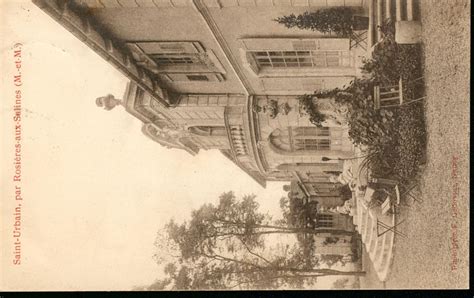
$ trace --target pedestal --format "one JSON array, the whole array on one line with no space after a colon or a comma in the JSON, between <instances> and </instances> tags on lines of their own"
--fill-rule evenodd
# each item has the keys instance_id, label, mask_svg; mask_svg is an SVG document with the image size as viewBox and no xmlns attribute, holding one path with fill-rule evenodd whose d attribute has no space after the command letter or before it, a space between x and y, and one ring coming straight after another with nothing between
<instances>
[{"instance_id":1,"label":"pedestal","mask_svg":"<svg viewBox=\"0 0 474 298\"><path fill-rule=\"evenodd\" d=\"M395 24L395 41L400 44L415 44L421 42L421 23L417 21L397 21Z\"/></svg>"}]
</instances>

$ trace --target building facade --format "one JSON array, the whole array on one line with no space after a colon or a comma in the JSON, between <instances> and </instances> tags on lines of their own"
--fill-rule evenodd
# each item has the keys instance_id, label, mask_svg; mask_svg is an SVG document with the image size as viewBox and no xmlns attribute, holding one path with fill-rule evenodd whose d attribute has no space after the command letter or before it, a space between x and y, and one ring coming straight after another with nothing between
<instances>
[{"instance_id":1,"label":"building facade","mask_svg":"<svg viewBox=\"0 0 474 298\"><path fill-rule=\"evenodd\" d=\"M353 149L348 137L348 129L343 120L344 110L330 99L321 100L318 104L321 111L328 116L322 127L316 127L302 111L298 97L319 90L343 86L357 76L363 49L352 48L348 38L339 38L312 31L289 29L274 21L278 17L292 13L297 14L329 6L351 6L364 13L364 0L110 0L68 1L54 0L32 1L130 79L121 103L128 112L143 122L142 133L163 146L185 150L191 154L197 154L200 150L217 149L264 187L267 181L305 181L306 185L320 185L309 191L316 195L328 182L326 171L338 171L343 167L339 160L322 161L322 157L336 158L353 156Z\"/></svg>"},{"instance_id":2,"label":"building facade","mask_svg":"<svg viewBox=\"0 0 474 298\"><path fill-rule=\"evenodd\" d=\"M306 183L294 180L284 189L288 191L288 198L291 200L298 200L305 206L311 210L316 209L316 211L310 213L311 217L309 220L315 222L314 226L320 230L346 232L355 232L355 228L352 219L349 215L332 212L330 209L344 204L344 200L334 184L323 182L306 182ZM311 192L309 192L307 188L311 186Z\"/></svg>"}]
</instances>

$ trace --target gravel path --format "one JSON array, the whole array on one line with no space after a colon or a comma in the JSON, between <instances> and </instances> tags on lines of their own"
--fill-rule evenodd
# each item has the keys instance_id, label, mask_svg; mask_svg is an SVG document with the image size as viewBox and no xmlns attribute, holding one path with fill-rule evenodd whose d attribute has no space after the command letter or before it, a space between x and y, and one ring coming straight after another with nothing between
<instances>
[{"instance_id":1,"label":"gravel path","mask_svg":"<svg viewBox=\"0 0 474 298\"><path fill-rule=\"evenodd\" d=\"M469 244L469 139L470 134L469 119L470 102L469 98L470 48L470 0L459 1L451 0L437 1L420 0L420 10L423 34L423 44L425 59L425 80L427 88L426 117L428 136L427 163L421 177L419 192L424 202L402 210L402 217L407 219L402 225L402 229L409 234L408 238L397 238L392 272L385 285L369 278L365 282L361 281L361 287L412 288L468 288Z\"/></svg>"}]
</instances>

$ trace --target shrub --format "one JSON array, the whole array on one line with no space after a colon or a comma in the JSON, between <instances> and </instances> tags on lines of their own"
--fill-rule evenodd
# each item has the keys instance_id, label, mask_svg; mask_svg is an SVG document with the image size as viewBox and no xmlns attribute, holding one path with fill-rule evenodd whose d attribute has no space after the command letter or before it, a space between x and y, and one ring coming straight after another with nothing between
<instances>
[{"instance_id":1,"label":"shrub","mask_svg":"<svg viewBox=\"0 0 474 298\"><path fill-rule=\"evenodd\" d=\"M296 27L302 29L317 31L324 33L333 33L342 37L349 37L356 28L358 24L354 18L354 9L347 7L332 7L334 8L322 9L312 12L305 12L297 16L293 14L287 15L289 16L278 17L275 21L286 26L288 28Z\"/></svg>"},{"instance_id":2,"label":"shrub","mask_svg":"<svg viewBox=\"0 0 474 298\"><path fill-rule=\"evenodd\" d=\"M303 95L298 97L300 109L303 109L299 111L302 112L308 115L311 123L319 127L321 127L326 118L325 115L320 112L317 105L317 99L315 96L309 95Z\"/></svg>"},{"instance_id":3,"label":"shrub","mask_svg":"<svg viewBox=\"0 0 474 298\"><path fill-rule=\"evenodd\" d=\"M397 125L398 144L395 148L395 155L398 159L398 162L394 163L394 174L406 182L416 175L419 167L423 162L426 149L426 135L423 108L422 104L418 103L401 108Z\"/></svg>"},{"instance_id":4,"label":"shrub","mask_svg":"<svg viewBox=\"0 0 474 298\"><path fill-rule=\"evenodd\" d=\"M348 185L343 185L338 188L338 189L340 197L344 200L348 200L352 198L352 191Z\"/></svg>"},{"instance_id":5,"label":"shrub","mask_svg":"<svg viewBox=\"0 0 474 298\"><path fill-rule=\"evenodd\" d=\"M423 161L426 143L426 134L422 104L417 103L391 110L390 126L387 131L391 137L384 142L369 145L373 149L378 145L382 145L377 149L381 154L374 154L370 163L371 171L377 175L382 176L389 173L406 182L414 177ZM372 54L372 59L365 60L362 70L370 75L370 79L374 84L387 85L396 84L401 77L404 84L403 94L406 100L416 98L424 92L424 86L415 80L422 76L421 49L419 45L409 45L397 44L394 39L395 27L393 22L389 20L380 28L385 37L375 48ZM384 140L384 135L379 138Z\"/></svg>"},{"instance_id":6,"label":"shrub","mask_svg":"<svg viewBox=\"0 0 474 298\"><path fill-rule=\"evenodd\" d=\"M412 82L422 76L421 49L418 45L400 45L395 42L394 36L395 28L393 22L389 21L380 26L384 36L383 40L377 44L370 59L364 60L362 70L367 74L366 78L353 80L348 87L321 91L299 97L300 106L310 117L310 121L319 127L326 117L318 110L318 98L334 98L338 104L346 105L348 110L347 117L349 128L349 136L355 145L364 145L367 149L366 157L362 163L362 167L368 167L374 176L384 177L393 176L405 182L413 179L423 161L426 143L426 135L423 111L423 105L418 103L391 109L375 109L372 94L375 85L390 85L397 84L402 77L404 88L403 93L406 100L420 96L424 91L424 86ZM300 28L309 26L312 15L306 12L303 16L289 16L283 23Z\"/></svg>"},{"instance_id":7,"label":"shrub","mask_svg":"<svg viewBox=\"0 0 474 298\"><path fill-rule=\"evenodd\" d=\"M375 109L372 94L373 87L377 84L383 85L396 84L401 76L404 83L404 96L407 100L411 97L420 96L423 91L420 85L409 83L422 75L421 60L421 50L418 46L396 44L390 28L387 24L385 39L374 48L372 59L365 61L363 70L370 75L364 79L355 79L347 88L337 89L314 93L316 97L331 97L341 104L347 105L348 111L349 136L355 145L364 145L367 149L367 156L361 165L370 169L372 175L382 177L393 176L405 183L414 178L420 166L423 162L426 144L426 135L423 111L423 104L417 103L390 109Z\"/></svg>"}]
</instances>

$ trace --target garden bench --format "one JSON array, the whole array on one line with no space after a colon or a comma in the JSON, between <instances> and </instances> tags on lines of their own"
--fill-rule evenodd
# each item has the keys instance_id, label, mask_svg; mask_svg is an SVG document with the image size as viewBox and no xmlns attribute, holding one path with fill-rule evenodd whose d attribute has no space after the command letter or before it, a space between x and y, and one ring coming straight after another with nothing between
<instances>
[{"instance_id":1,"label":"garden bench","mask_svg":"<svg viewBox=\"0 0 474 298\"><path fill-rule=\"evenodd\" d=\"M387 196L381 205L381 210L382 215L394 214L398 213L396 208L400 205L400 196L398 190L398 186L395 187L396 193L396 200L394 201L390 193L387 192ZM403 221L403 220L395 224L391 225L385 223L377 218L377 224L376 228L377 234L377 238L389 231L392 231L393 233L403 237L407 237L407 235L400 231L395 228L400 225Z\"/></svg>"},{"instance_id":2,"label":"garden bench","mask_svg":"<svg viewBox=\"0 0 474 298\"><path fill-rule=\"evenodd\" d=\"M393 200L389 194L386 198L381 205L382 213L383 215L387 214L391 212L395 212L395 207L392 201L394 201Z\"/></svg>"},{"instance_id":3,"label":"garden bench","mask_svg":"<svg viewBox=\"0 0 474 298\"><path fill-rule=\"evenodd\" d=\"M409 99L405 98L403 90L404 85L402 78L400 78L398 84L386 86L374 86L374 105L375 109L386 108L390 108L409 104L423 100L425 96L413 99ZM422 79L421 77L410 82L412 83L416 82Z\"/></svg>"},{"instance_id":4,"label":"garden bench","mask_svg":"<svg viewBox=\"0 0 474 298\"><path fill-rule=\"evenodd\" d=\"M371 209L375 207L380 207L382 215L384 215L396 212L395 207L400 204L400 194L396 185L395 190L395 195L383 188L373 189L375 188L368 187L364 196L364 199L368 208ZM384 197L378 199L373 197L375 192L376 191L380 191L385 193Z\"/></svg>"},{"instance_id":5,"label":"garden bench","mask_svg":"<svg viewBox=\"0 0 474 298\"><path fill-rule=\"evenodd\" d=\"M412 183L410 186L406 187L402 190L400 190L400 185L399 181L393 179L381 178L371 178L369 181L375 184L383 185L387 185L388 186L393 187L395 194L397 198L398 204L400 204L400 198L404 196L410 197L413 201L415 201L419 203L423 203L422 199L416 196L411 193L414 188L419 185L416 183ZM411 206L410 205L406 203L406 201L405 200L404 205L409 206Z\"/></svg>"},{"instance_id":6,"label":"garden bench","mask_svg":"<svg viewBox=\"0 0 474 298\"><path fill-rule=\"evenodd\" d=\"M394 200L392 194L388 191L384 189L377 189L386 192L386 197L382 199L377 199L373 198L376 189L368 186L364 195L364 202L369 210L376 207L380 207L382 215L392 214L396 214L396 208L400 203L400 194L397 184L394 188L395 194L396 199ZM395 228L403 222L403 221L393 225L386 224L377 217L376 223L376 227L377 237L380 237L389 231L392 231L393 233L403 237L408 237L403 233Z\"/></svg>"}]
</instances>

